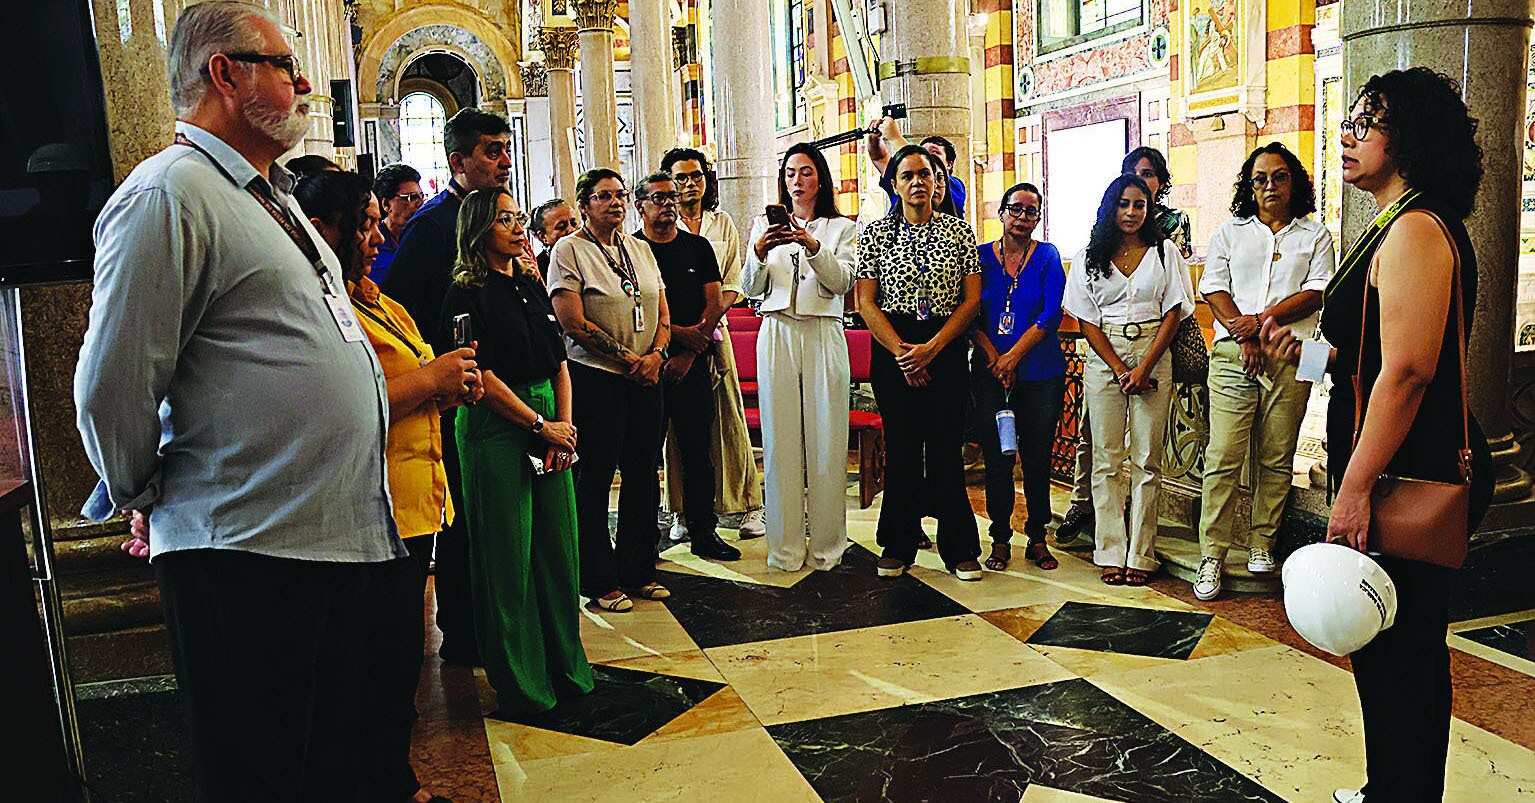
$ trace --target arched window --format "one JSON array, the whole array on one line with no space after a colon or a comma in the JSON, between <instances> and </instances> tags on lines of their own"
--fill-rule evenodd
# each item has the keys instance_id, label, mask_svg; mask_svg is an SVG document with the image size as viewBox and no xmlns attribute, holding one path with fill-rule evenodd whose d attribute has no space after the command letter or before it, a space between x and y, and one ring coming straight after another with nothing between
<instances>
[{"instance_id":1,"label":"arched window","mask_svg":"<svg viewBox=\"0 0 1535 803\"><path fill-rule=\"evenodd\" d=\"M400 126L402 161L421 172L423 190L429 196L445 190L451 175L444 150L444 130L446 119L444 108L438 99L424 92L408 94L402 101L400 109Z\"/></svg>"}]
</instances>

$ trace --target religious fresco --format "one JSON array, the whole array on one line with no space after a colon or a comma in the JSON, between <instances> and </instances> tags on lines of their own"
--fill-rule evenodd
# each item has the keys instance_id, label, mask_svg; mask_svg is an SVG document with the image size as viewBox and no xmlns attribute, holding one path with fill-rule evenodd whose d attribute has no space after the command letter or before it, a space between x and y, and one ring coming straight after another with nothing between
<instances>
[{"instance_id":1,"label":"religious fresco","mask_svg":"<svg viewBox=\"0 0 1535 803\"><path fill-rule=\"evenodd\" d=\"M1235 88L1239 81L1240 27L1238 23L1238 0L1191 0L1188 11L1187 47L1190 94Z\"/></svg>"}]
</instances>

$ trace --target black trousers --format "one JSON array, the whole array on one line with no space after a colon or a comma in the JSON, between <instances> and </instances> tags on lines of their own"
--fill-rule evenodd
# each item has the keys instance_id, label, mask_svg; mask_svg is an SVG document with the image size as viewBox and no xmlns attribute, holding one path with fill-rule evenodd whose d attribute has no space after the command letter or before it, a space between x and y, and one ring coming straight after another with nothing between
<instances>
[{"instance_id":1,"label":"black trousers","mask_svg":"<svg viewBox=\"0 0 1535 803\"><path fill-rule=\"evenodd\" d=\"M1396 586L1398 607L1394 625L1378 635L1367 645L1350 656L1363 714L1368 782L1363 789L1367 803L1412 803L1442 800L1451 720L1451 683L1447 637L1450 570L1430 564L1382 556L1376 558Z\"/></svg>"},{"instance_id":2,"label":"black trousers","mask_svg":"<svg viewBox=\"0 0 1535 803\"><path fill-rule=\"evenodd\" d=\"M443 635L441 653L456 660L472 659L478 663L469 572L469 547L461 479L454 425L456 407L442 414L441 421L443 459L449 491L455 511L461 512L456 521L435 536L436 566L435 572L436 624Z\"/></svg>"},{"instance_id":3,"label":"black trousers","mask_svg":"<svg viewBox=\"0 0 1535 803\"><path fill-rule=\"evenodd\" d=\"M995 415L1004 408L1014 411L1018 453L1015 458L1021 463L1027 516L1024 531L1030 542L1044 542L1051 517L1049 472L1055 433L1062 410L1064 394L1064 377L1038 380L1015 380L1010 388L1005 388L981 365L972 370L972 395L977 413L979 442L984 453L986 509L991 522L990 535L995 542L1009 543L1012 533L1010 522L1015 502L1013 479L1014 456L1002 454Z\"/></svg>"},{"instance_id":4,"label":"black trousers","mask_svg":"<svg viewBox=\"0 0 1535 803\"><path fill-rule=\"evenodd\" d=\"M661 387L644 387L617 374L568 361L572 385L573 422L578 431L575 489L582 594L589 597L601 596L619 588L636 588L652 581L655 576L656 513L660 502L657 457L663 434L663 396ZM609 494L615 470L622 474L616 538L609 537L608 520Z\"/></svg>"},{"instance_id":5,"label":"black trousers","mask_svg":"<svg viewBox=\"0 0 1535 803\"><path fill-rule=\"evenodd\" d=\"M927 369L932 381L920 389L908 385L892 354L876 343L871 360L871 380L884 426L886 481L876 535L883 555L910 563L915 559L923 514L931 510L938 519L938 551L946 566L977 559L980 553L978 531L965 491L962 448L969 381L963 342L957 339L935 357ZM939 331L946 319L934 318L921 322L910 316L888 315L890 322L905 343L924 343Z\"/></svg>"},{"instance_id":6,"label":"black trousers","mask_svg":"<svg viewBox=\"0 0 1535 803\"><path fill-rule=\"evenodd\" d=\"M196 800L202 803L267 803L274 800L315 801L359 801L369 752L361 737L364 704L377 694L369 689L370 676L384 669L370 638L384 629L404 626L378 605L377 590L409 558L383 563L334 563L276 558L236 551L203 549L165 553L154 560L176 673L191 740Z\"/></svg>"},{"instance_id":7,"label":"black trousers","mask_svg":"<svg viewBox=\"0 0 1535 803\"><path fill-rule=\"evenodd\" d=\"M679 383L663 382L663 390L665 417L676 436L682 472L683 517L691 534L714 531L717 524L717 517L714 511L716 495L715 473L711 455L710 434L715 415L716 407L708 356L702 354Z\"/></svg>"},{"instance_id":8,"label":"black trousers","mask_svg":"<svg viewBox=\"0 0 1535 803\"><path fill-rule=\"evenodd\" d=\"M362 682L370 697L364 700L361 738L368 747L367 792L364 799L370 803L402 803L422 788L410 762L411 736L417 712L414 704L422 665L425 639L424 594L433 541L432 536L418 536L404 540L409 556L382 564L373 578L372 599L383 615L376 617L369 641L370 659Z\"/></svg>"}]
</instances>

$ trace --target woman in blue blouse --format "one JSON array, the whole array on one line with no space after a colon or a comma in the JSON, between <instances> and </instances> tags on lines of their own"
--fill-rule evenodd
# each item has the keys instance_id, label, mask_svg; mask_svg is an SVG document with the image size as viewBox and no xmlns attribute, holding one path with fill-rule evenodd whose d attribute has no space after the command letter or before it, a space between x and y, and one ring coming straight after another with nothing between
<instances>
[{"instance_id":1,"label":"woman in blue blouse","mask_svg":"<svg viewBox=\"0 0 1535 803\"><path fill-rule=\"evenodd\" d=\"M1042 195L1036 186L1023 182L1008 189L998 211L1004 230L1000 240L978 246L983 282L981 310L971 337L976 346L972 359L973 397L980 418L985 465L985 492L993 550L984 565L994 571L1004 570L1011 558L1011 517L1014 507L1013 456L1003 452L994 418L1003 408L1014 411L1018 456L1021 461L1027 517L1024 530L1029 542L1024 556L1044 570L1054 569L1059 565L1046 546L1046 526L1051 519L1049 472L1052 443L1063 405L1065 362L1057 332L1061 319L1065 275L1058 250L1052 244L1032 239L1044 205Z\"/></svg>"}]
</instances>

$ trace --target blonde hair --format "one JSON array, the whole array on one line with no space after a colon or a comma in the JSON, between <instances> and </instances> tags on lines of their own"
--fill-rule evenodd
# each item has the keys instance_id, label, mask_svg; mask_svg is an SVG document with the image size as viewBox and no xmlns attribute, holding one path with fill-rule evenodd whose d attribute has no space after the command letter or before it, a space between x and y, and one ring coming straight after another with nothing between
<instances>
[{"instance_id":1,"label":"blonde hair","mask_svg":"<svg viewBox=\"0 0 1535 803\"><path fill-rule=\"evenodd\" d=\"M456 231L457 253L451 279L459 286L467 288L483 287L491 270L490 261L486 253L487 240L499 212L499 200L501 196L514 197L507 188L499 186L494 188L471 191L463 200L457 219ZM519 270L524 276L541 279L535 265L519 266ZM518 264L514 256L514 264Z\"/></svg>"}]
</instances>

